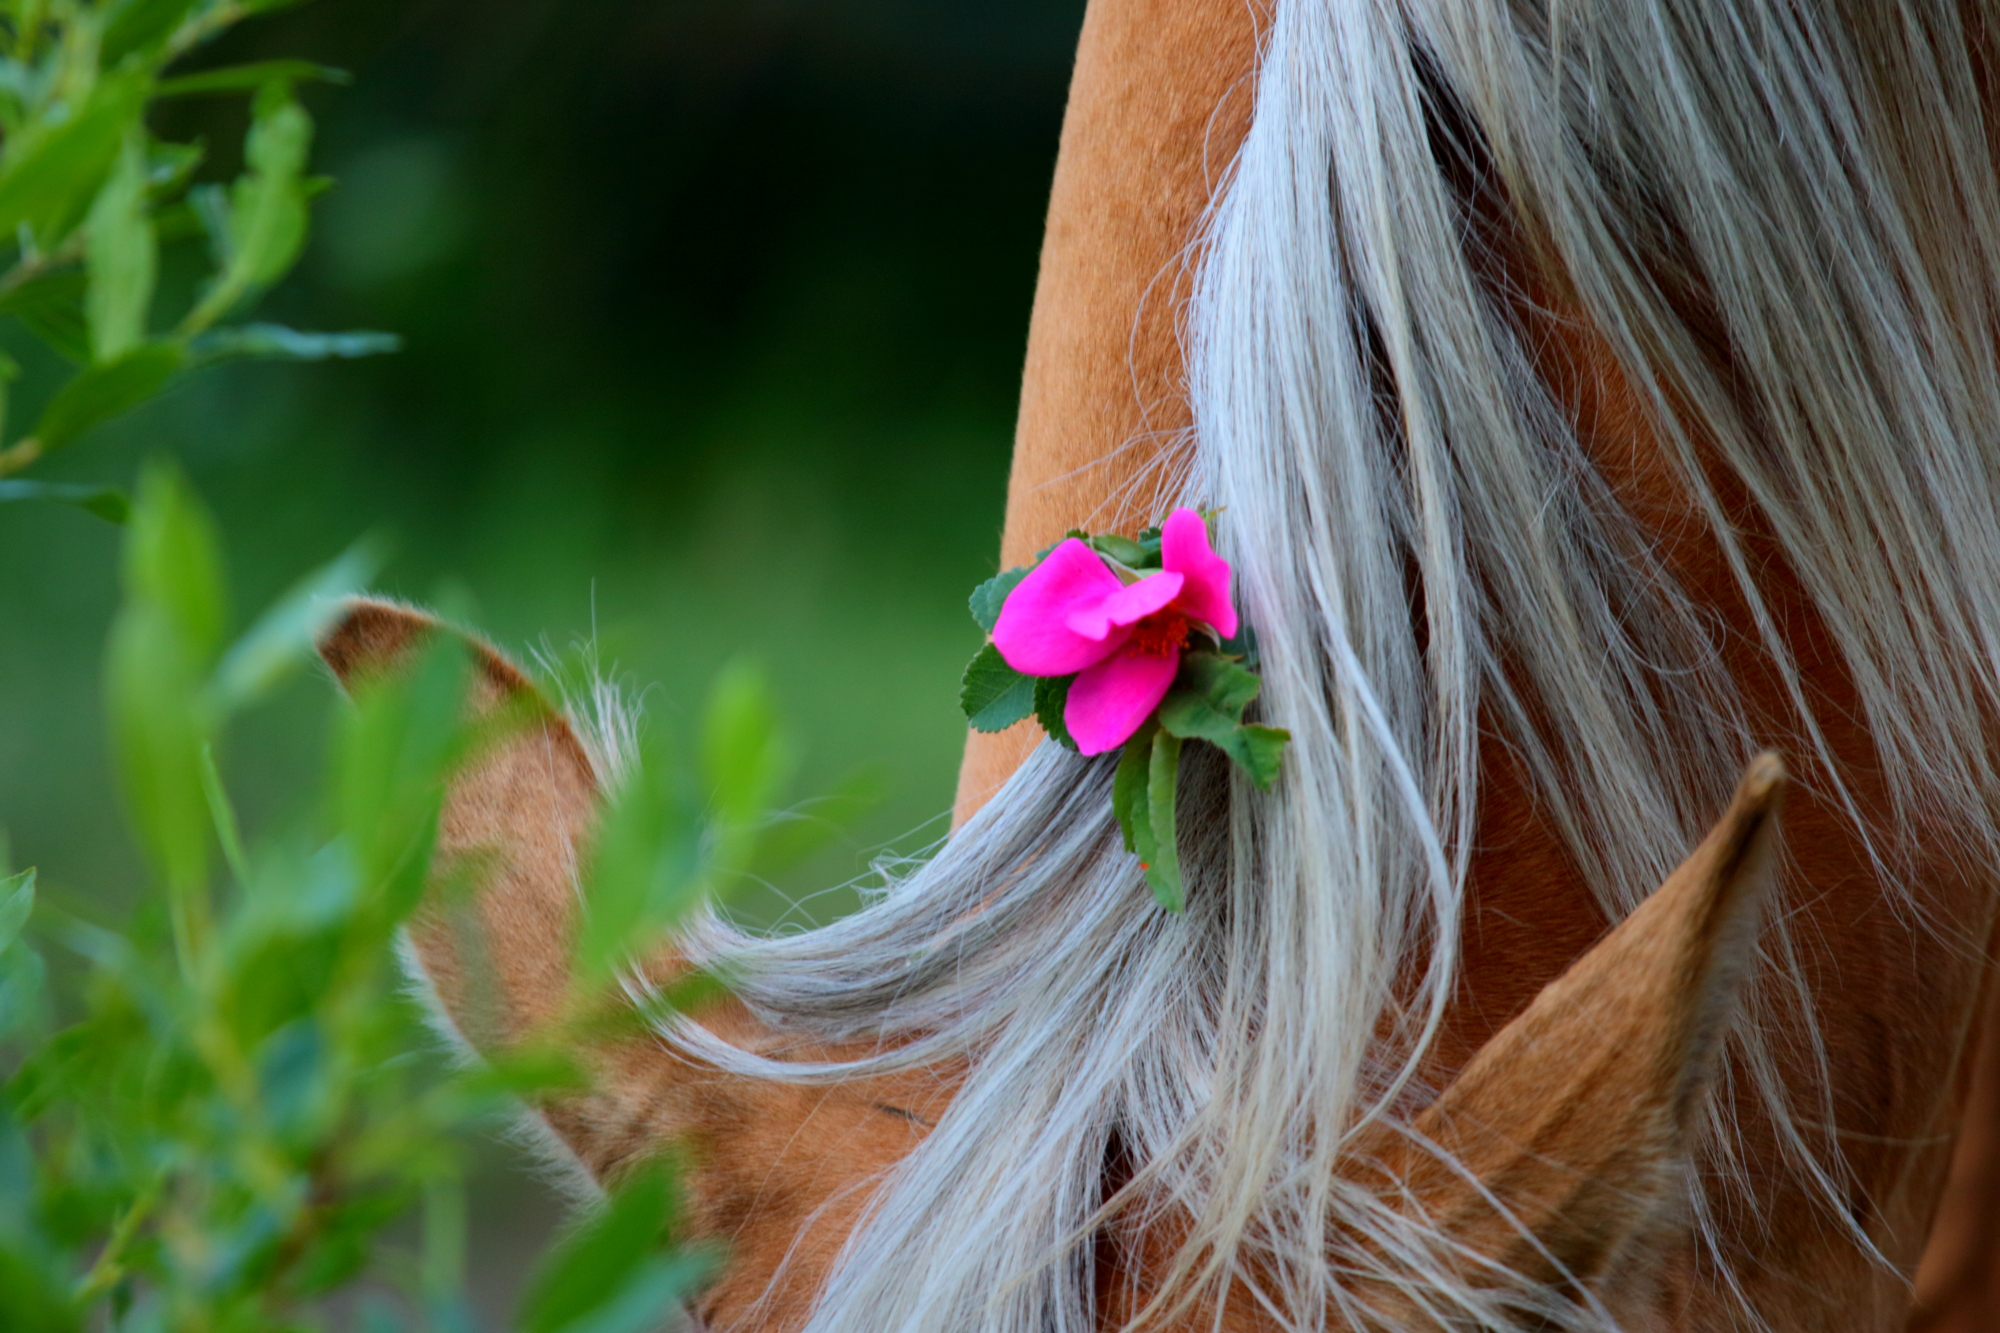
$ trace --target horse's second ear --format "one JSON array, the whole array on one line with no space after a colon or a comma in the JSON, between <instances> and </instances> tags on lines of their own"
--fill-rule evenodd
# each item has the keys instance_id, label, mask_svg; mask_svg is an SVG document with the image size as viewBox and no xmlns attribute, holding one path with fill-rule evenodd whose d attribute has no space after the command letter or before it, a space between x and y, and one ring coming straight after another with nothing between
<instances>
[{"instance_id":1,"label":"horse's second ear","mask_svg":"<svg viewBox=\"0 0 2000 1333\"><path fill-rule=\"evenodd\" d=\"M1401 1177L1401 1196L1471 1261L1466 1277L1499 1270L1556 1290L1582 1285L1598 1291L1644 1287L1644 1268L1683 1223L1684 1175L1697 1117L1755 957L1786 775L1775 755L1753 761L1722 820L1679 869L1624 922L1590 950L1488 1043L1413 1126L1415 1140L1442 1147L1450 1159L1412 1148L1409 1140L1372 1145L1374 1159Z\"/></svg>"},{"instance_id":2,"label":"horse's second ear","mask_svg":"<svg viewBox=\"0 0 2000 1333\"><path fill-rule=\"evenodd\" d=\"M556 1015L566 1000L580 849L595 820L599 785L587 752L560 713L542 698L523 673L490 647L473 639L469 705L476 715L509 714L497 742L480 750L453 781L442 809L433 878L449 881L460 867L476 877L478 892L470 903L428 905L411 925L420 962L457 1030L479 1049L509 1044ZM357 599L319 642L320 653L347 687L404 669L427 638L450 631L423 613L389 602Z\"/></svg>"}]
</instances>

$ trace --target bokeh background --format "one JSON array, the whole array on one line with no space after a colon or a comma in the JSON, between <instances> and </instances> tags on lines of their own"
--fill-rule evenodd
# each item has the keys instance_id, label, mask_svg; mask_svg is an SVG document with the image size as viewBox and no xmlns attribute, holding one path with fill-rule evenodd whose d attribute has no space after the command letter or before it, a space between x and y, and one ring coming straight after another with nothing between
<instances>
[{"instance_id":1,"label":"bokeh background","mask_svg":"<svg viewBox=\"0 0 2000 1333\"><path fill-rule=\"evenodd\" d=\"M366 362L222 368L87 440L39 475L126 481L149 453L177 455L218 516L241 618L364 532L389 539L384 591L456 608L511 651L568 653L586 639L669 733L692 715L716 666L744 654L766 666L801 758L794 795L828 791L862 773L879 797L841 838L738 910L780 927L842 911L872 856L916 850L942 835L963 734L956 674L979 641L963 597L994 568L1015 403L1042 221L1082 0L320 0L250 25L196 63L300 55L353 71L353 86L307 90L319 126L316 165L339 182L320 202L309 256L260 313L304 329L392 329L407 340L401 355ZM0 510L0 826L51 894L116 912L141 882L109 775L99 699L99 658L116 591L116 530L81 511L15 504ZM300 680L238 730L223 761L252 826L280 824L304 806L325 729L331 687ZM494 1328L560 1204L521 1156L494 1146L479 1186L474 1264ZM160 128L207 139L214 179L234 171L243 125L241 102L192 102L168 108Z\"/></svg>"}]
</instances>

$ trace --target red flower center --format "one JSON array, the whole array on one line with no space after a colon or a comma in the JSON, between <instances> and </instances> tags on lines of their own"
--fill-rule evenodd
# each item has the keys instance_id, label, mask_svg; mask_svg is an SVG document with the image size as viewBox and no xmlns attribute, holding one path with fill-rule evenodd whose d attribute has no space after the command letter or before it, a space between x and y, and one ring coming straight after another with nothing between
<instances>
[{"instance_id":1,"label":"red flower center","mask_svg":"<svg viewBox=\"0 0 2000 1333\"><path fill-rule=\"evenodd\" d=\"M1163 657L1177 654L1188 640L1189 626L1186 616L1169 606L1135 623L1125 646L1136 653L1150 656Z\"/></svg>"}]
</instances>

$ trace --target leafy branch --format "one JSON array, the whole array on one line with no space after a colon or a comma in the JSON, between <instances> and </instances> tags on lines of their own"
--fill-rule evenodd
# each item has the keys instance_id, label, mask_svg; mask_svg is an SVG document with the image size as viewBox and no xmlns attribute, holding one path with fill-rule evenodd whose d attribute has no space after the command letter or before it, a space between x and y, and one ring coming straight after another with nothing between
<instances>
[{"instance_id":1,"label":"leafy branch","mask_svg":"<svg viewBox=\"0 0 2000 1333\"><path fill-rule=\"evenodd\" d=\"M170 67L243 19L280 7L286 0L0 0L0 244L0 317L11 317L71 366L31 426L16 434L7 429L8 397L21 367L0 353L0 480L23 473L102 423L156 397L193 369L236 356L303 360L393 351L397 340L385 334L306 334L269 325L234 323L295 266L308 232L310 198L325 185L308 174L313 125L295 92L302 81L345 81L342 73L298 60L275 60L169 77ZM243 169L233 182L196 182L205 155L200 144L163 141L148 128L148 110L163 98L241 94L252 98ZM185 311L162 322L157 281L162 245L206 238L209 271ZM17 480L0 492L0 501L34 499L79 503L115 520L123 507L94 490Z\"/></svg>"}]
</instances>

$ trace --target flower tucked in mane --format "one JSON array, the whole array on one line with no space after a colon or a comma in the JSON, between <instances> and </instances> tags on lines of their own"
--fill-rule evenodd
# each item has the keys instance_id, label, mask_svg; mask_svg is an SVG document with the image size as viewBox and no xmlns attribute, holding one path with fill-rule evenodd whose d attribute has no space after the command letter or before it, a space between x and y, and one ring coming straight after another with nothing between
<instances>
[{"instance_id":1,"label":"flower tucked in mane","mask_svg":"<svg viewBox=\"0 0 2000 1333\"><path fill-rule=\"evenodd\" d=\"M1242 721L1260 687L1249 642L1237 642L1240 624L1231 597L1232 568L1212 548L1204 515L1183 507L1137 538L1077 532L1040 555L1035 566L1007 571L973 592L970 610L993 639L966 668L960 702L975 730L998 731L1035 714L1052 739L1088 757L1124 747L1114 787L1114 806L1126 840L1162 903L1177 911L1181 903L1174 807L1180 747L1185 739L1215 744L1265 789L1275 779L1287 733Z\"/></svg>"},{"instance_id":2,"label":"flower tucked in mane","mask_svg":"<svg viewBox=\"0 0 2000 1333\"><path fill-rule=\"evenodd\" d=\"M1231 566L1212 551L1205 523L1194 510L1176 509L1160 530L1161 569L1127 585L1088 544L1074 537L1064 541L1008 595L993 632L993 645L1010 666L1026 675L1051 677L1077 674L1064 708L1064 720L1081 753L1094 756L1127 742L1161 703L1175 679L1192 625L1203 625L1220 641L1235 636L1239 622L1230 596Z\"/></svg>"}]
</instances>

